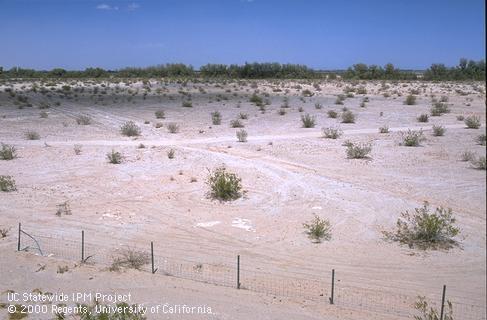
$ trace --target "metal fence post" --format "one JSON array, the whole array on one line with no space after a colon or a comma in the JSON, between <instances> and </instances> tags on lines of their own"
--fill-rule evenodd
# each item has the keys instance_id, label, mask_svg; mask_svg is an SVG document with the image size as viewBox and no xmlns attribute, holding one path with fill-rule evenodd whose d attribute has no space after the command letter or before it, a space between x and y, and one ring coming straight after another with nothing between
<instances>
[{"instance_id":1,"label":"metal fence post","mask_svg":"<svg viewBox=\"0 0 487 320\"><path fill-rule=\"evenodd\" d=\"M83 263L85 262L84 253L84 230L82 230L81 233L81 262Z\"/></svg>"},{"instance_id":2,"label":"metal fence post","mask_svg":"<svg viewBox=\"0 0 487 320\"><path fill-rule=\"evenodd\" d=\"M19 223L18 228L18 243L17 247L18 251L20 251L21 243L21 223Z\"/></svg>"},{"instance_id":3,"label":"metal fence post","mask_svg":"<svg viewBox=\"0 0 487 320\"><path fill-rule=\"evenodd\" d=\"M443 286L442 298L441 307L440 316L440 320L443 320L444 310L445 297L446 291L446 285Z\"/></svg>"},{"instance_id":4,"label":"metal fence post","mask_svg":"<svg viewBox=\"0 0 487 320\"><path fill-rule=\"evenodd\" d=\"M334 289L335 275L335 271L336 270L332 269L332 273L331 290L331 296L329 298L330 304L334 304Z\"/></svg>"},{"instance_id":5,"label":"metal fence post","mask_svg":"<svg viewBox=\"0 0 487 320\"><path fill-rule=\"evenodd\" d=\"M240 255L237 255L237 289L240 289Z\"/></svg>"},{"instance_id":6,"label":"metal fence post","mask_svg":"<svg viewBox=\"0 0 487 320\"><path fill-rule=\"evenodd\" d=\"M151 240L151 270L153 275L157 270L154 269L154 254L153 243Z\"/></svg>"}]
</instances>

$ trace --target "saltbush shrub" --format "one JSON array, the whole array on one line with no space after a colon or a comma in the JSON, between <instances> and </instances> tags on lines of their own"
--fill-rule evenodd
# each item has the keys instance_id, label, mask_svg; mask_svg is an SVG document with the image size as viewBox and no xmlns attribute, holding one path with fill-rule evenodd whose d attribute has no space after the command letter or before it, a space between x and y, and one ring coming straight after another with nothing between
<instances>
[{"instance_id":1,"label":"saltbush shrub","mask_svg":"<svg viewBox=\"0 0 487 320\"><path fill-rule=\"evenodd\" d=\"M208 177L206 182L210 189L209 193L212 198L217 199L221 201L228 201L237 199L241 197L241 193L242 189L241 180L235 173L227 172L225 167L219 167L209 173Z\"/></svg>"}]
</instances>

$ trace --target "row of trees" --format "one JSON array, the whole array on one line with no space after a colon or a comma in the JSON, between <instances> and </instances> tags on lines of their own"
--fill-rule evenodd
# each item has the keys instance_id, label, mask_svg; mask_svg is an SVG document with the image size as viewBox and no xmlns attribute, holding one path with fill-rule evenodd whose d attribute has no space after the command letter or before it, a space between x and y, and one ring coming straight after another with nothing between
<instances>
[{"instance_id":1,"label":"row of trees","mask_svg":"<svg viewBox=\"0 0 487 320\"><path fill-rule=\"evenodd\" d=\"M135 77L139 78L160 77L189 77L194 76L250 79L277 78L285 79L292 78L298 79L315 78L335 78L337 73L345 79L374 80L412 80L420 78L427 80L485 80L485 60L476 61L461 59L458 66L449 68L442 64L434 64L423 72L396 69L393 64L387 64L383 67L375 65L367 65L362 63L356 64L344 71L328 72L314 70L304 65L294 64L264 63L246 63L242 65L209 64L202 66L198 72L194 70L192 66L183 64L169 64L140 68L126 68L114 71L97 68L88 68L83 71L70 71L60 68L56 68L49 71L41 71L16 67L6 70L0 67L0 77L7 78L100 78L115 77L128 78Z\"/></svg>"}]
</instances>

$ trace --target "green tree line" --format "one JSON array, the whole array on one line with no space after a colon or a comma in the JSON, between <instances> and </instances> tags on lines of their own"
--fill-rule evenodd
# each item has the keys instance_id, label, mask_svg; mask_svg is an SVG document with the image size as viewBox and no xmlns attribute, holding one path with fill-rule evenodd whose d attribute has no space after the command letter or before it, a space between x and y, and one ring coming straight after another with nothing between
<instances>
[{"instance_id":1,"label":"green tree line","mask_svg":"<svg viewBox=\"0 0 487 320\"><path fill-rule=\"evenodd\" d=\"M192 66L179 63L175 64L167 64L140 68L130 67L117 70L107 70L100 68L88 68L82 71L74 71L57 68L50 70L38 70L15 67L5 70L0 66L0 77L5 78L107 78L111 77L132 78L183 77L226 78L251 79L262 79L267 78L290 79L335 78L337 74L346 79L371 80L411 80L418 79L443 81L448 80L485 80L485 60L475 61L461 58L459 64L454 67L448 67L443 64L433 64L427 70L415 72L396 68L393 64L387 64L383 67L375 65L368 65L361 63L356 64L343 71L318 71L301 64L257 63L246 63L242 65L209 64L202 66L197 72Z\"/></svg>"}]
</instances>

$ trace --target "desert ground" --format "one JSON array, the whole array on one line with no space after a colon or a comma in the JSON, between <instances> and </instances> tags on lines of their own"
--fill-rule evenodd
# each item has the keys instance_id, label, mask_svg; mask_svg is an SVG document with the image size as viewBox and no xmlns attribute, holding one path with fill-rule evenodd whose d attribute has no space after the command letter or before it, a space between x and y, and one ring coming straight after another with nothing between
<instances>
[{"instance_id":1,"label":"desert ground","mask_svg":"<svg viewBox=\"0 0 487 320\"><path fill-rule=\"evenodd\" d=\"M411 319L414 313L409 299L421 295L439 303L443 285L447 285L447 298L453 302L456 319L485 319L486 277L486 174L469 161L461 161L461 154L468 150L476 157L485 156L485 145L478 144L477 137L485 132L485 83L463 82L384 81L238 80L180 81L163 79L139 80L4 80L0 85L0 142L15 146L18 158L0 162L0 174L13 177L17 190L0 193L0 228L10 230L0 242L0 292L101 290L107 292L132 292L134 303L154 303L164 299L170 303L207 304L215 311L213 315L148 315L148 319L247 319L251 316L260 319ZM386 240L383 231L393 230L401 213L420 207L426 200L433 207L452 208L460 232L452 249L424 250ZM148 248L153 241L157 258L193 266L194 276L164 276L162 260L157 260L158 274L134 270L108 271L112 251L119 247ZM218 201L208 196L208 173L221 165L242 178L243 196L233 201ZM332 227L331 240L313 243L304 232L303 225L316 215L329 220ZM25 252L17 252L17 226L20 221L24 230L39 240L44 257L32 246ZM371 153L366 159L349 159L344 142L371 143ZM83 229L93 263L79 264L77 247L63 245L78 242ZM423 130L426 140L417 147L402 146L402 135L408 130ZM432 100L442 100L450 110L440 116L430 116L428 122L417 122L418 115L431 112ZM140 129L140 135L131 138L121 134L121 125L132 120ZM237 254L241 260L241 290L232 287ZM336 269L336 304L329 305L331 269ZM462 117L480 116L481 128L467 129ZM337 139L323 138L322 128L339 128L343 134ZM106 155L113 150L123 155L122 164L109 164ZM356 115L355 123L341 123L344 107ZM301 115L315 116L315 127L303 128ZM248 133L247 142L239 142L235 132L243 129ZM433 136L433 125L441 125L446 130L443 136ZM56 214L61 203L69 203L70 214ZM211 112L221 113L221 125L212 124ZM253 93L264 100L261 107L250 101ZM406 97L412 93L417 97L414 105L405 104ZM83 114L92 120L86 126L77 122ZM239 118L244 128L232 128L231 121ZM27 131L37 132L40 139L26 139ZM201 282L197 274L207 271L208 283ZM177 124L179 131L173 134L167 129ZM328 117L329 110L337 111L337 118ZM155 111L164 111L164 118L156 118ZM70 270L60 273L58 267L67 265ZM346 95L341 105L336 103L339 95ZM378 128L388 126L388 133L380 133ZM44 319L39 315L29 315L28 319ZM7 311L0 308L0 315L7 317Z\"/></svg>"}]
</instances>

